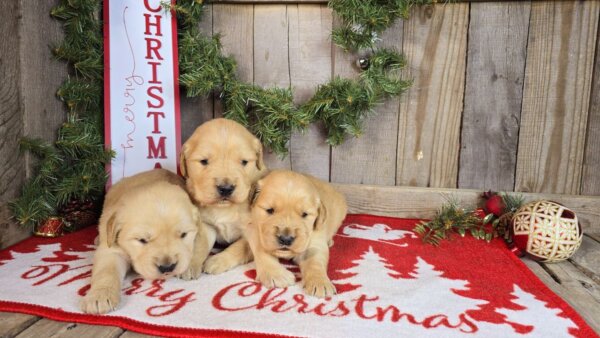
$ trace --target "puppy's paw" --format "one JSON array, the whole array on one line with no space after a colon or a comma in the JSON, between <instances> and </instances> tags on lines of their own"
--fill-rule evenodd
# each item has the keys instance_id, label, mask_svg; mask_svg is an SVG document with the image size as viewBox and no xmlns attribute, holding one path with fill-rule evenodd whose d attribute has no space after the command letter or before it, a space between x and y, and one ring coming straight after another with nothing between
<instances>
[{"instance_id":1,"label":"puppy's paw","mask_svg":"<svg viewBox=\"0 0 600 338\"><path fill-rule=\"evenodd\" d=\"M116 288L100 288L98 289L90 289L85 297L81 301L81 308L83 312L91 314L103 314L115 310L118 305L120 301L120 290Z\"/></svg>"},{"instance_id":2,"label":"puppy's paw","mask_svg":"<svg viewBox=\"0 0 600 338\"><path fill-rule=\"evenodd\" d=\"M188 281L191 280L195 280L199 278L202 272L202 264L190 264L190 265L186 271L181 274L177 275L178 278Z\"/></svg>"},{"instance_id":3,"label":"puppy's paw","mask_svg":"<svg viewBox=\"0 0 600 338\"><path fill-rule=\"evenodd\" d=\"M279 267L281 268L259 271L257 273L256 280L266 287L269 288L282 288L296 284L295 283L295 275L291 272L283 267Z\"/></svg>"},{"instance_id":4,"label":"puppy's paw","mask_svg":"<svg viewBox=\"0 0 600 338\"><path fill-rule=\"evenodd\" d=\"M336 289L327 276L311 275L307 275L304 280L304 289L307 294L317 297L322 298L331 296L336 294Z\"/></svg>"},{"instance_id":5,"label":"puppy's paw","mask_svg":"<svg viewBox=\"0 0 600 338\"><path fill-rule=\"evenodd\" d=\"M210 274L219 274L228 271L240 264L234 260L231 256L225 253L221 253L212 256L207 259L204 264L204 272Z\"/></svg>"}]
</instances>

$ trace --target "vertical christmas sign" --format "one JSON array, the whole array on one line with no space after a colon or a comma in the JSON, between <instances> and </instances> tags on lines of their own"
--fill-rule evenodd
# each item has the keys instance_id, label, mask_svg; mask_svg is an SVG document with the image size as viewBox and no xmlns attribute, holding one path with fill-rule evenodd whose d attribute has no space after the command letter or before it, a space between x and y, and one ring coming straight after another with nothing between
<instances>
[{"instance_id":1,"label":"vertical christmas sign","mask_svg":"<svg viewBox=\"0 0 600 338\"><path fill-rule=\"evenodd\" d=\"M109 166L110 177L108 185L113 184L125 177L154 168L164 168L176 172L180 145L180 124L176 26L175 17L161 6L161 0L104 0L105 64L105 144L116 152L116 156Z\"/></svg>"}]
</instances>

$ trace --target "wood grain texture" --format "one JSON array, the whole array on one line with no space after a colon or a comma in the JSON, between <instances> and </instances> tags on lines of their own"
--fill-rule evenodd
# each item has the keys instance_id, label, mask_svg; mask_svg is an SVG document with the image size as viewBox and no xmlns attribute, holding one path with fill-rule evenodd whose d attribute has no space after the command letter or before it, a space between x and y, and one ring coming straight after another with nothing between
<instances>
[{"instance_id":1,"label":"wood grain texture","mask_svg":"<svg viewBox=\"0 0 600 338\"><path fill-rule=\"evenodd\" d=\"M252 83L254 78L253 58L254 48L254 5L244 5L214 4L212 12L213 34L220 34L224 55L230 55L236 60L237 68L236 74L239 80L248 83ZM214 99L214 117L222 117L223 112L222 101Z\"/></svg>"},{"instance_id":2,"label":"wood grain texture","mask_svg":"<svg viewBox=\"0 0 600 338\"><path fill-rule=\"evenodd\" d=\"M551 263L543 263L546 269L550 271L560 282L564 286L570 289L574 289L583 288L598 304L600 307L600 286L593 280L585 274L575 265L569 261L561 261L563 262Z\"/></svg>"},{"instance_id":3,"label":"wood grain texture","mask_svg":"<svg viewBox=\"0 0 600 338\"><path fill-rule=\"evenodd\" d=\"M597 283L600 284L600 243L587 235L583 237L583 241L580 247L570 259L570 260L588 275L592 279Z\"/></svg>"},{"instance_id":4,"label":"wood grain texture","mask_svg":"<svg viewBox=\"0 0 600 338\"><path fill-rule=\"evenodd\" d=\"M451 199L465 207L475 207L480 200L481 190L410 187L398 187L363 185L335 184L336 188L345 195L349 206L349 213L365 213L377 215L407 218L432 218L443 203ZM521 193L526 201L548 199L568 206L577 213L578 218L581 222L585 232L600 232L600 197L592 196L528 193Z\"/></svg>"},{"instance_id":5,"label":"wood grain texture","mask_svg":"<svg viewBox=\"0 0 600 338\"><path fill-rule=\"evenodd\" d=\"M596 47L592 88L588 120L587 124L586 145L584 156L581 190L581 194L590 195L600 195L600 28L599 26L596 41Z\"/></svg>"},{"instance_id":6,"label":"wood grain texture","mask_svg":"<svg viewBox=\"0 0 600 338\"><path fill-rule=\"evenodd\" d=\"M299 105L305 102L313 96L319 84L325 83L331 79L332 51L330 37L332 26L332 11L325 5L287 5L289 28L289 61L291 86L294 92L294 103ZM326 142L326 133L319 124L313 124L303 133L295 132L292 136L290 144L290 157L292 170L312 175L325 181L329 181L330 171L330 147Z\"/></svg>"},{"instance_id":7,"label":"wood grain texture","mask_svg":"<svg viewBox=\"0 0 600 338\"><path fill-rule=\"evenodd\" d=\"M595 231L597 232L586 233L586 237L587 236L593 239L597 242L600 243L600 231Z\"/></svg>"},{"instance_id":8,"label":"wood grain texture","mask_svg":"<svg viewBox=\"0 0 600 338\"><path fill-rule=\"evenodd\" d=\"M61 23L50 16L49 11L61 2L57 0L38 2L19 0L22 10L22 18L20 27L21 41L19 46L22 94L24 118L24 135L40 138L47 141L54 141L57 136L57 130L66 119L66 107L56 96L56 92L61 84L67 79L67 63L54 57L50 49L59 45L63 39L64 35ZM31 176L35 160L27 153L24 158L26 162L27 177Z\"/></svg>"},{"instance_id":9,"label":"wood grain texture","mask_svg":"<svg viewBox=\"0 0 600 338\"><path fill-rule=\"evenodd\" d=\"M42 337L69 338L92 337L97 338L118 338L123 331L121 328L108 326L97 326L84 324L60 322L47 319L41 319L15 337L22 338L38 338Z\"/></svg>"},{"instance_id":10,"label":"wood grain texture","mask_svg":"<svg viewBox=\"0 0 600 338\"><path fill-rule=\"evenodd\" d=\"M2 1L0 5L0 12L13 14L7 15L0 21L0 80L0 130L0 185L0 247L3 248L24 238L29 234L29 229L17 226L11 219L12 215L6 204L18 196L25 177L25 166L24 159L19 153L18 146L19 140L23 135L23 110L20 87L19 20L21 9L18 1Z\"/></svg>"},{"instance_id":11,"label":"wood grain texture","mask_svg":"<svg viewBox=\"0 0 600 338\"><path fill-rule=\"evenodd\" d=\"M416 7L411 11L411 19L404 24L403 51L409 61L405 76L414 79L414 83L401 101L400 109L396 185L439 187L456 187L458 172L458 158L461 116L463 102L468 26L469 5L463 3Z\"/></svg>"},{"instance_id":12,"label":"wood grain texture","mask_svg":"<svg viewBox=\"0 0 600 338\"><path fill-rule=\"evenodd\" d=\"M598 302L594 299L583 289L572 282L568 282L564 285L554 280L550 274L540 265L538 263L528 259L524 259L523 261L530 269L533 272L554 292L572 306L596 332L600 332L600 324L599 320L600 316L600 307ZM550 266L552 264L548 264L546 267Z\"/></svg>"},{"instance_id":13,"label":"wood grain texture","mask_svg":"<svg viewBox=\"0 0 600 338\"><path fill-rule=\"evenodd\" d=\"M344 143L332 149L332 181L340 183L351 183L389 185L396 185L396 159L398 127L399 98L391 98L375 108L376 113L364 120L363 127L363 135L357 138L348 137ZM344 52L341 48L335 46L334 55L334 75L342 77L356 77L358 73L356 62L359 57L364 56ZM383 34L380 46L402 50L403 20L398 20Z\"/></svg>"},{"instance_id":14,"label":"wood grain texture","mask_svg":"<svg viewBox=\"0 0 600 338\"><path fill-rule=\"evenodd\" d=\"M147 335L135 332L129 331L127 331L125 332L118 337L121 338L159 338L159 336L155 336Z\"/></svg>"},{"instance_id":15,"label":"wood grain texture","mask_svg":"<svg viewBox=\"0 0 600 338\"><path fill-rule=\"evenodd\" d=\"M181 137L182 143L185 142L197 127L204 122L213 118L213 93L205 97L186 97L185 91L182 86L180 94L181 130ZM204 8L204 12L199 27L201 32L208 37L212 36L213 25L212 20L212 5L206 4Z\"/></svg>"},{"instance_id":16,"label":"wood grain texture","mask_svg":"<svg viewBox=\"0 0 600 338\"><path fill-rule=\"evenodd\" d=\"M0 337L4 338L13 337L15 336L40 319L40 317L20 313L0 312Z\"/></svg>"},{"instance_id":17,"label":"wood grain texture","mask_svg":"<svg viewBox=\"0 0 600 338\"><path fill-rule=\"evenodd\" d=\"M595 331L600 331L600 286L584 274L568 261L563 262L543 264L548 271L557 279L568 295L565 299L586 321Z\"/></svg>"},{"instance_id":18,"label":"wood grain texture","mask_svg":"<svg viewBox=\"0 0 600 338\"><path fill-rule=\"evenodd\" d=\"M288 22L287 9L287 5L256 5L254 11L254 56L253 60L254 78L254 83L265 88L276 86L284 88L290 87L289 37L288 31L289 27ZM287 169L291 169L290 155L282 159L281 157L267 149L264 154L266 166L272 169L280 168Z\"/></svg>"},{"instance_id":19,"label":"wood grain texture","mask_svg":"<svg viewBox=\"0 0 600 338\"><path fill-rule=\"evenodd\" d=\"M530 1L489 3L472 4L470 14L465 97L462 125L458 187L499 191L512 191L514 187L514 174L516 163L519 127L529 21Z\"/></svg>"},{"instance_id":20,"label":"wood grain texture","mask_svg":"<svg viewBox=\"0 0 600 338\"><path fill-rule=\"evenodd\" d=\"M515 190L519 191L576 194L580 192L580 187L585 139L597 29L600 5L599 1L553 1L547 2L532 3L524 88L515 183Z\"/></svg>"}]
</instances>

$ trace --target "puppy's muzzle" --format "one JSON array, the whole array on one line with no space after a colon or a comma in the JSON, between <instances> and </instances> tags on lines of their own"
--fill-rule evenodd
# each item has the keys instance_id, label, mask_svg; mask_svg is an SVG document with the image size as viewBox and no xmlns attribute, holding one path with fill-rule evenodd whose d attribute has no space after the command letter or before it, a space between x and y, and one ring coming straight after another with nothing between
<instances>
[{"instance_id":1,"label":"puppy's muzzle","mask_svg":"<svg viewBox=\"0 0 600 338\"><path fill-rule=\"evenodd\" d=\"M223 184L221 185L217 185L217 191L221 197L226 198L230 197L234 191L235 190L235 186L231 184Z\"/></svg>"},{"instance_id":2,"label":"puppy's muzzle","mask_svg":"<svg viewBox=\"0 0 600 338\"><path fill-rule=\"evenodd\" d=\"M281 235L277 236L277 242L282 246L287 246L285 247L292 245L293 241L294 243L295 238L294 236L286 235Z\"/></svg>"}]
</instances>

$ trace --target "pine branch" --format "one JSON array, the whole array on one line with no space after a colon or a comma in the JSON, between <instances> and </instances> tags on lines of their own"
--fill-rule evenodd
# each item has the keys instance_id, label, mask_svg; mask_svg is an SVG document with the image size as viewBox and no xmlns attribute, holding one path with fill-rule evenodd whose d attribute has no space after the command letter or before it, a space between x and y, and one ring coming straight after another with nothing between
<instances>
[{"instance_id":1,"label":"pine branch","mask_svg":"<svg viewBox=\"0 0 600 338\"><path fill-rule=\"evenodd\" d=\"M447 239L455 232L463 236L468 232L477 239L484 239L489 242L494 236L493 231L486 230L486 223L471 210L466 210L459 207L456 201L450 201L441 208L433 219L429 221L424 221L416 225L413 229L414 232L421 235L423 242L438 246L442 240Z\"/></svg>"}]
</instances>

